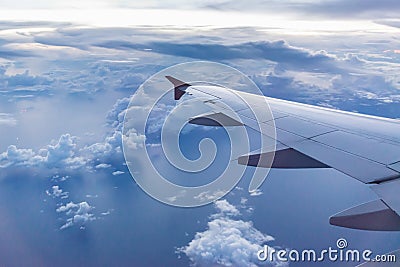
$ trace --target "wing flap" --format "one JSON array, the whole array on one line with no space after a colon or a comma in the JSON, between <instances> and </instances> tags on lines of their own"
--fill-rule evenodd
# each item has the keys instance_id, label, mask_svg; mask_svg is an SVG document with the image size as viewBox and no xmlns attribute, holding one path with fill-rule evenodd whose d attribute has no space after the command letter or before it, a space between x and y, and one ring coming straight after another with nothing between
<instances>
[{"instance_id":1,"label":"wing flap","mask_svg":"<svg viewBox=\"0 0 400 267\"><path fill-rule=\"evenodd\" d=\"M400 217L392 210L381 200L381 199L366 203L360 205L341 212L335 215L330 218L330 224L343 227L355 229L365 230L386 231L400 231Z\"/></svg>"},{"instance_id":2,"label":"wing flap","mask_svg":"<svg viewBox=\"0 0 400 267\"><path fill-rule=\"evenodd\" d=\"M279 168L285 169L300 168L329 168L329 166L291 148L286 147L286 148L275 151L275 153L271 152L258 153L247 155L242 156L238 158L238 163L242 165L252 166L256 167Z\"/></svg>"},{"instance_id":3,"label":"wing flap","mask_svg":"<svg viewBox=\"0 0 400 267\"><path fill-rule=\"evenodd\" d=\"M334 148L309 139L304 141L292 144L291 147L321 162L364 183L372 183L381 181L394 179L399 176L399 173L392 170L383 165L367 159L362 158L357 156Z\"/></svg>"},{"instance_id":4,"label":"wing flap","mask_svg":"<svg viewBox=\"0 0 400 267\"><path fill-rule=\"evenodd\" d=\"M382 199L383 199L386 204L397 213L400 214L400 199L399 195L400 189L400 179L396 179L396 180L380 183L381 184L371 186L372 190Z\"/></svg>"},{"instance_id":5,"label":"wing flap","mask_svg":"<svg viewBox=\"0 0 400 267\"><path fill-rule=\"evenodd\" d=\"M242 123L227 115L221 112L217 112L219 113L206 114L202 115L189 119L189 123L192 124L202 125L207 126L243 126L243 123Z\"/></svg>"}]
</instances>

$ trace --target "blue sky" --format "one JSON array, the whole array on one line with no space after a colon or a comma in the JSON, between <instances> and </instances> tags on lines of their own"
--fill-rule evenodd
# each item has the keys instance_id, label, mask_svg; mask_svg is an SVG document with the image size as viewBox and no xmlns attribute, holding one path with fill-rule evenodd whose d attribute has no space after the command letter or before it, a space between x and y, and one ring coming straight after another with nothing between
<instances>
[{"instance_id":1,"label":"blue sky","mask_svg":"<svg viewBox=\"0 0 400 267\"><path fill-rule=\"evenodd\" d=\"M197 1L67 1L6 1L0 3L0 212L3 218L0 224L0 265L22 265L33 264L47 266L87 265L96 266L100 263L116 265L155 266L160 263L177 266L235 265L252 266L257 263L251 252L265 242L271 246L287 248L324 248L334 245L338 238L345 237L354 248L369 248L381 254L399 248L399 234L359 231L329 226L328 217L346 208L377 198L369 188L331 170L285 171L273 170L258 194L250 195L243 189L248 187L246 178L228 197L215 204L193 209L183 209L166 206L150 198L135 184L126 167L121 149L121 130L124 113L131 96L147 78L166 67L187 61L208 60L227 64L240 70L256 82L265 95L312 104L400 119L400 83L398 72L400 65L400 22L397 18L400 6L396 1L296 1ZM243 253L236 258L231 257L232 253L222 241L232 236ZM184 149L191 155L191 137L182 137ZM242 240L233 234L238 232L242 233ZM215 232L227 233L215 238ZM155 247L159 252L156 258L153 254ZM210 249L200 247L201 241ZM205 259L202 253L211 253ZM327 263L322 266L339 266Z\"/></svg>"}]
</instances>

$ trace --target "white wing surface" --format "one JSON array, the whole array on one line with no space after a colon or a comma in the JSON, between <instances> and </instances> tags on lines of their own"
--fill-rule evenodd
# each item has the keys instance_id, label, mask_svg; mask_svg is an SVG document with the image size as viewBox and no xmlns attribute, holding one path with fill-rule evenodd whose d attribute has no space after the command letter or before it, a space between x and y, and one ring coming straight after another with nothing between
<instances>
[{"instance_id":1,"label":"white wing surface","mask_svg":"<svg viewBox=\"0 0 400 267\"><path fill-rule=\"evenodd\" d=\"M249 127L262 132L272 132L259 130L263 127L276 129L272 135L267 137L275 139L277 145L265 151L258 151L238 158L238 164L260 167L285 168L333 168L340 172L371 186L379 198L375 201L354 207L334 215L330 220L330 224L351 228L370 230L400 231L400 121L324 108L245 93L222 87L205 85L199 86L194 86L168 76L167 78L175 85L175 99L178 100L182 97L200 98L202 103L210 106L210 113L191 118L190 123L203 125L233 127ZM273 114L255 118L253 111L261 106L266 100L271 110L264 114ZM232 110L240 117L241 121L235 120L229 115ZM230 110L226 109L226 105L230 106ZM251 103L252 108L245 103ZM273 156L272 166L270 163Z\"/></svg>"}]
</instances>

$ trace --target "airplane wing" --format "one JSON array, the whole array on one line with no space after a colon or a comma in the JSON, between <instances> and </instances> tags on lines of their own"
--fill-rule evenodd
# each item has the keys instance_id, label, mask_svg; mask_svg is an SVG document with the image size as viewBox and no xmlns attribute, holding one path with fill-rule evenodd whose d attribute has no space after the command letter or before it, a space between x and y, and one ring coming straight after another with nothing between
<instances>
[{"instance_id":1,"label":"airplane wing","mask_svg":"<svg viewBox=\"0 0 400 267\"><path fill-rule=\"evenodd\" d=\"M215 121L220 126L246 126L256 130L260 127L270 128L275 126L276 134L268 137L276 139L276 146L273 151L260 151L239 157L237 163L257 167L288 168L331 168L371 186L372 190L378 195L379 199L371 202L362 204L339 213L330 218L330 223L334 225L356 229L390 231L400 231L400 121L319 107L282 100L256 95L216 86L193 86L172 77L166 76L175 86L175 100L185 97L198 98L210 107L211 112L191 119L189 123L215 126ZM252 103L252 109L262 108L261 103L267 101L273 116L264 118L260 122L251 115L252 110L243 102ZM223 107L227 105L238 115L241 120L233 119L228 110ZM267 163L271 156L271 152L275 153L272 165Z\"/></svg>"}]
</instances>

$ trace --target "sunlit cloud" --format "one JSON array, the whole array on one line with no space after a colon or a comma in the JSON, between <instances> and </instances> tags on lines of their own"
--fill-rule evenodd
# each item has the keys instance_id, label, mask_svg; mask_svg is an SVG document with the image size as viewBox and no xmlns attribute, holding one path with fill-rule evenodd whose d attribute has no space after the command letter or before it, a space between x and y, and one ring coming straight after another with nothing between
<instances>
[{"instance_id":1,"label":"sunlit cloud","mask_svg":"<svg viewBox=\"0 0 400 267\"><path fill-rule=\"evenodd\" d=\"M79 24L83 26L112 27L147 26L169 26L171 31L180 29L180 27L204 27L207 29L215 27L258 27L262 30L272 32L276 32L290 34L314 34L321 33L326 34L338 32L364 31L369 32L399 32L400 30L386 25L378 24L368 20L351 20L347 19L337 20L316 20L301 19L282 13L267 12L264 14L236 12L236 11L197 10L159 9L132 9L110 8L87 8L81 9L68 8L64 9L36 9L33 11L30 9L4 9L0 10L0 16L2 20L63 22ZM200 31L204 28L197 28L192 30ZM9 29L7 33L12 33L13 29Z\"/></svg>"}]
</instances>

